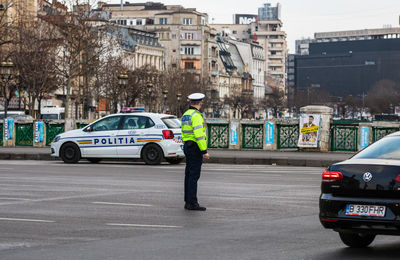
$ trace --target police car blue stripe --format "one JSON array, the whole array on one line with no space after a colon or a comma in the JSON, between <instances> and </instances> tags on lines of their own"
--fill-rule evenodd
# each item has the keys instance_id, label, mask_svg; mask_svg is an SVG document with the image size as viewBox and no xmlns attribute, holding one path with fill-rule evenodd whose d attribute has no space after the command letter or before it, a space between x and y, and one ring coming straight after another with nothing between
<instances>
[{"instance_id":1,"label":"police car blue stripe","mask_svg":"<svg viewBox=\"0 0 400 260\"><path fill-rule=\"evenodd\" d=\"M164 136L160 134L147 134L145 135L124 135L108 136L84 136L72 137L68 137L60 138L60 140L63 139L71 139L88 138L110 138L118 136L120 137L125 136L133 137L136 136L146 137L151 136Z\"/></svg>"},{"instance_id":2,"label":"police car blue stripe","mask_svg":"<svg viewBox=\"0 0 400 260\"><path fill-rule=\"evenodd\" d=\"M136 145L116 145L100 146L79 146L82 148L98 148L111 147L109 148L113 147L117 147L118 146L118 147L125 146L123 147L134 146L144 146L144 144L134 144Z\"/></svg>"}]
</instances>

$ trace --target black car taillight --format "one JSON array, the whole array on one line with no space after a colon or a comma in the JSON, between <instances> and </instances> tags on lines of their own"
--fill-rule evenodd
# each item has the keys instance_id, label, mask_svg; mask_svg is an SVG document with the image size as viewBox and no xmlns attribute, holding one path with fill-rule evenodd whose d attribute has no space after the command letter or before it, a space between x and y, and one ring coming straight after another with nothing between
<instances>
[{"instance_id":1,"label":"black car taillight","mask_svg":"<svg viewBox=\"0 0 400 260\"><path fill-rule=\"evenodd\" d=\"M343 174L341 172L333 171L324 171L322 175L322 182L334 182L343 179Z\"/></svg>"},{"instance_id":2,"label":"black car taillight","mask_svg":"<svg viewBox=\"0 0 400 260\"><path fill-rule=\"evenodd\" d=\"M172 131L170 130L163 130L162 132L165 140L166 139L173 139L174 137L174 135Z\"/></svg>"}]
</instances>

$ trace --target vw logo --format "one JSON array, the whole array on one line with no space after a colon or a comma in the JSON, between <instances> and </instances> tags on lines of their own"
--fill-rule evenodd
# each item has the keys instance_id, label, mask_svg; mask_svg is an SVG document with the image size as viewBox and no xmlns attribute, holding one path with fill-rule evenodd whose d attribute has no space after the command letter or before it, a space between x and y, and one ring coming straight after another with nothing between
<instances>
[{"instance_id":1,"label":"vw logo","mask_svg":"<svg viewBox=\"0 0 400 260\"><path fill-rule=\"evenodd\" d=\"M373 176L372 175L370 172L366 172L365 174L364 172L363 179L365 182L370 182L371 181Z\"/></svg>"}]
</instances>

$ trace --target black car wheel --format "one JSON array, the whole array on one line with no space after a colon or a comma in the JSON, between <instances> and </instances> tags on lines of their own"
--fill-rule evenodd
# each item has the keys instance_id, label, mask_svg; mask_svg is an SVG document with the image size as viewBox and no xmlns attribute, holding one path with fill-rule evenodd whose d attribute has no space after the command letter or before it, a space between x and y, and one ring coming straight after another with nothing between
<instances>
[{"instance_id":1,"label":"black car wheel","mask_svg":"<svg viewBox=\"0 0 400 260\"><path fill-rule=\"evenodd\" d=\"M160 164L163 158L163 154L162 150L158 145L154 144L149 144L143 148L142 154L142 158L146 164L153 165L155 165Z\"/></svg>"},{"instance_id":2,"label":"black car wheel","mask_svg":"<svg viewBox=\"0 0 400 260\"><path fill-rule=\"evenodd\" d=\"M103 159L99 158L86 158L89 162L93 163L97 163L101 161Z\"/></svg>"},{"instance_id":3,"label":"black car wheel","mask_svg":"<svg viewBox=\"0 0 400 260\"><path fill-rule=\"evenodd\" d=\"M343 243L350 247L360 248L365 247L366 247L372 243L376 235L357 233L349 233L339 232L339 235Z\"/></svg>"},{"instance_id":4,"label":"black car wheel","mask_svg":"<svg viewBox=\"0 0 400 260\"><path fill-rule=\"evenodd\" d=\"M78 146L73 143L66 143L61 147L60 154L61 159L66 163L76 163L80 160L81 156L80 150Z\"/></svg>"},{"instance_id":5,"label":"black car wheel","mask_svg":"<svg viewBox=\"0 0 400 260\"><path fill-rule=\"evenodd\" d=\"M166 158L166 161L171 164L180 164L183 160L183 158Z\"/></svg>"}]
</instances>

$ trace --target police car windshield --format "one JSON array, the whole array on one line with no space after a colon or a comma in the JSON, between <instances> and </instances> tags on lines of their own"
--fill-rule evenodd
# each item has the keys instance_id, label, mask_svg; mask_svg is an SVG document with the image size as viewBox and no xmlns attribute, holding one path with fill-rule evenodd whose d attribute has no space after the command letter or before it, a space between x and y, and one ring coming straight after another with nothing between
<instances>
[{"instance_id":1,"label":"police car windshield","mask_svg":"<svg viewBox=\"0 0 400 260\"><path fill-rule=\"evenodd\" d=\"M176 129L181 127L180 121L175 117L165 117L167 118L162 118L162 121L166 124L168 128L172 129Z\"/></svg>"}]
</instances>

